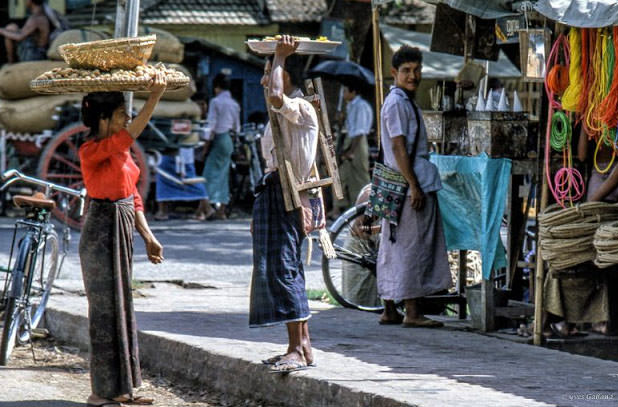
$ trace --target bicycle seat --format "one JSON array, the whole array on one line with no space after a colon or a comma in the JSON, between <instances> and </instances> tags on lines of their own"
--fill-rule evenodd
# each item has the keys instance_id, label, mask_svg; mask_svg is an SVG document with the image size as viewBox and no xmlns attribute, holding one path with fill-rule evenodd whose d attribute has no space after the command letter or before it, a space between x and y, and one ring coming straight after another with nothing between
<instances>
[{"instance_id":1,"label":"bicycle seat","mask_svg":"<svg viewBox=\"0 0 618 407\"><path fill-rule=\"evenodd\" d=\"M21 195L17 195L13 197L13 203L18 207L34 207L44 209L53 210L56 206L55 201L46 198L44 194L40 192L36 192L31 196Z\"/></svg>"}]
</instances>

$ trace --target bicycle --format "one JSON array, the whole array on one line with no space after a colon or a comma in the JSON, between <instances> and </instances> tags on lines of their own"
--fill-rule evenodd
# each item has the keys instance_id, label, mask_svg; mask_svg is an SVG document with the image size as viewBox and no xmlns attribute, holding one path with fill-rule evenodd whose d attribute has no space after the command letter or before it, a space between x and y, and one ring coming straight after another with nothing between
<instances>
[{"instance_id":1,"label":"bicycle","mask_svg":"<svg viewBox=\"0 0 618 407\"><path fill-rule=\"evenodd\" d=\"M367 203L362 203L348 209L335 220L328 229L337 256L334 260L322 255L322 273L327 290L341 306L372 312L380 312L384 309L377 293L376 269L381 227L378 219L369 225L368 232L361 232L360 228Z\"/></svg>"},{"instance_id":2,"label":"bicycle","mask_svg":"<svg viewBox=\"0 0 618 407\"><path fill-rule=\"evenodd\" d=\"M364 224L367 220L364 215L368 202L363 202L348 209L333 222L328 229L336 255L336 259L329 259L323 255L321 264L323 277L327 290L338 303L345 307L371 312L379 312L383 311L383 305L378 295L377 286L377 262L381 230L381 220L373 218L370 224ZM429 314L438 314L444 311L448 304L454 303L459 305L459 318L465 318L465 299L460 292L450 293L445 291L419 299L419 305ZM403 308L403 303L397 304L398 308Z\"/></svg>"},{"instance_id":3,"label":"bicycle","mask_svg":"<svg viewBox=\"0 0 618 407\"><path fill-rule=\"evenodd\" d=\"M54 280L62 267L67 252L70 239L70 229L65 221L63 235L63 252L59 263L59 249L58 236L50 219L52 211L56 206L56 202L48 197L51 192L72 196L79 200L79 214L83 213L83 209L86 190L76 190L24 175L12 168L3 174L4 184L0 187L0 191L19 181L44 188L45 193L31 196L21 195L14 196L13 200L16 206L23 207L26 211L24 219L15 222L8 266L0 268L0 272L6 273L0 304L0 311L4 309L4 323L0 345L0 365L5 366L15 345L30 342L34 331L42 319L50 294ZM18 229L26 229L17 246L15 261L11 266ZM69 204L66 198L60 200L60 205L68 218Z\"/></svg>"}]
</instances>

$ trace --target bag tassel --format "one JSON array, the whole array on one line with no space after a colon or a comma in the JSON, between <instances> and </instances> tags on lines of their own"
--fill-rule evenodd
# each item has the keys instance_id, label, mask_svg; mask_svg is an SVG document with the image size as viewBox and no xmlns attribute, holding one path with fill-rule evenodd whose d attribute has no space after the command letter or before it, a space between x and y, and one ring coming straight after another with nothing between
<instances>
[{"instance_id":1,"label":"bag tassel","mask_svg":"<svg viewBox=\"0 0 618 407\"><path fill-rule=\"evenodd\" d=\"M310 236L307 240L308 241L307 250L306 264L307 266L311 266L311 262L313 249L313 240Z\"/></svg>"},{"instance_id":2,"label":"bag tassel","mask_svg":"<svg viewBox=\"0 0 618 407\"><path fill-rule=\"evenodd\" d=\"M321 247L324 254L328 259L335 259L337 256L335 249L330 238L329 232L324 228L319 230L319 238Z\"/></svg>"}]
</instances>

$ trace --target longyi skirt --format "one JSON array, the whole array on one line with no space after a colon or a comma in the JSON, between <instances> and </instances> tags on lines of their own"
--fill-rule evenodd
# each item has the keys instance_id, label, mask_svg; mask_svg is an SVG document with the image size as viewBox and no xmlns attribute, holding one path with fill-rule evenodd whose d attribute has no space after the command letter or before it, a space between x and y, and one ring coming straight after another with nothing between
<instances>
[{"instance_id":1,"label":"longyi skirt","mask_svg":"<svg viewBox=\"0 0 618 407\"><path fill-rule=\"evenodd\" d=\"M305 287L305 278L301 255L301 248L304 236L300 223L300 217L297 211L286 212L282 192L277 173L266 174L266 184L256 197L253 210L253 268L250 301L250 327L267 326L290 322L303 321L311 317Z\"/></svg>"},{"instance_id":2,"label":"longyi skirt","mask_svg":"<svg viewBox=\"0 0 618 407\"><path fill-rule=\"evenodd\" d=\"M90 365L92 392L100 397L110 399L123 395L133 393L133 388L142 385L139 359L137 330L131 288L133 247L134 213L133 196L116 202L96 200L91 201L80 239L79 250L83 277L89 308L88 312L90 340Z\"/></svg>"}]
</instances>

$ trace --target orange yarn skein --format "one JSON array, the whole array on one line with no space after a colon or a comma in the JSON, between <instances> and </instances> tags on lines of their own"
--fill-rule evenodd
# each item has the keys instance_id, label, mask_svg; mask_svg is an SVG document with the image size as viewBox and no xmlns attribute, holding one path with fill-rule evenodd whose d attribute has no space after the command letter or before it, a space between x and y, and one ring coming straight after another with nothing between
<instances>
[{"instance_id":1,"label":"orange yarn skein","mask_svg":"<svg viewBox=\"0 0 618 407\"><path fill-rule=\"evenodd\" d=\"M558 95L562 95L565 91L569 85L569 72L567 68L563 65L556 65L551 68L548 74L547 78L548 86L553 93Z\"/></svg>"}]
</instances>

